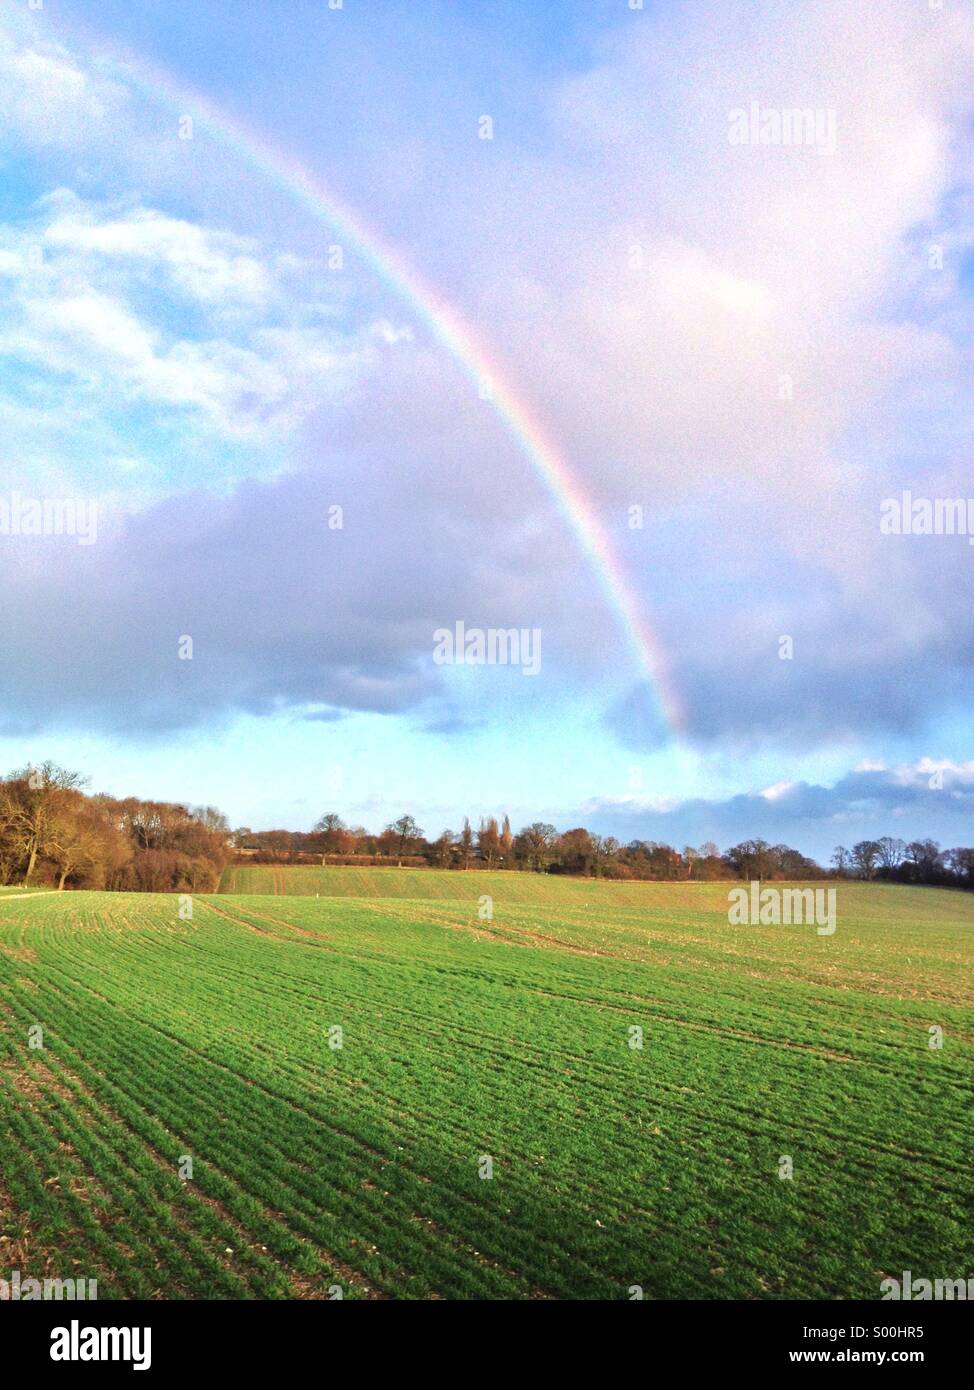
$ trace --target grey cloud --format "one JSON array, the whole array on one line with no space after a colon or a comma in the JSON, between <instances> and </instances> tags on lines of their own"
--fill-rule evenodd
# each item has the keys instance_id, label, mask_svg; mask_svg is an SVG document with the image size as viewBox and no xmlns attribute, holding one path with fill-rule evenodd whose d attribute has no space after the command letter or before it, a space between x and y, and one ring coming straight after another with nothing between
<instances>
[{"instance_id":1,"label":"grey cloud","mask_svg":"<svg viewBox=\"0 0 974 1390\"><path fill-rule=\"evenodd\" d=\"M633 838L662 840L678 846L712 840L723 848L743 838L761 837L772 842L786 842L826 863L835 845L890 834L906 840L922 836L937 839L946 846L969 843L974 837L974 763L944 773L942 788L930 787L931 769L918 764L906 770L853 770L829 787L802 781L769 795L748 793L721 800L691 799L664 810L641 805L637 798L593 801L579 811L584 823L625 840Z\"/></svg>"}]
</instances>

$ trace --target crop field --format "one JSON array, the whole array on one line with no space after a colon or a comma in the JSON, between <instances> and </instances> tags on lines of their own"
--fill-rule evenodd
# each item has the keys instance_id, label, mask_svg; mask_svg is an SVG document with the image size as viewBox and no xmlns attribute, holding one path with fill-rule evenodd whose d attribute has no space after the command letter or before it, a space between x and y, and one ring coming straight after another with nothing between
<instances>
[{"instance_id":1,"label":"crop field","mask_svg":"<svg viewBox=\"0 0 974 1390\"><path fill-rule=\"evenodd\" d=\"M457 871L432 871L424 868L366 867L261 866L230 867L224 871L219 891L230 894L417 899L475 902L481 894L501 894L498 900L508 904L534 904L551 909L562 903L583 906L590 903L595 907L648 905L663 892L671 895L666 901L677 902L681 884L658 885L590 880L529 873L471 871L458 877ZM698 894L699 885L687 885L692 895Z\"/></svg>"},{"instance_id":2,"label":"crop field","mask_svg":"<svg viewBox=\"0 0 974 1390\"><path fill-rule=\"evenodd\" d=\"M969 894L839 883L837 932L821 937L812 926L730 926L726 884L608 884L511 873L253 868L230 870L219 894L194 897L79 892L0 895L0 1276L98 1278L98 1296L170 1298L579 1298L711 1298L877 1298L884 1276L961 1278L974 1273L974 970L974 906Z\"/></svg>"}]
</instances>

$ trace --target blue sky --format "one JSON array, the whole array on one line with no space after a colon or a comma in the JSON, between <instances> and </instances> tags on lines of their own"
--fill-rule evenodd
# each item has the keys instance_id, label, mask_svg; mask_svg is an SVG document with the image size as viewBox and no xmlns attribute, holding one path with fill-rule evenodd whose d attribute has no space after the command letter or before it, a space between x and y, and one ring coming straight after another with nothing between
<instances>
[{"instance_id":1,"label":"blue sky","mask_svg":"<svg viewBox=\"0 0 974 1390\"><path fill-rule=\"evenodd\" d=\"M236 824L308 826L327 808L374 827L408 807L431 834L485 812L687 844L761 834L827 858L834 844L885 833L969 843L973 800L971 548L965 535L883 536L879 506L906 488L926 498L974 497L969 419L974 37L969 16L897 0L866 20L851 0L787 4L464 3L196 3L58 0L37 13L12 2L0 15L0 498L81 499L98 506L98 537L0 535L1 759L9 767L48 756L85 770L99 790L220 803ZM668 729L579 542L497 412L485 407L413 303L351 251L338 274L327 263L334 232L200 119L186 142L152 72L227 112L336 192L466 323L557 442L664 653L686 725ZM436 665L433 632L462 620L470 627L540 630L542 669ZM729 112L754 104L766 111L811 110L834 124L834 142L733 144Z\"/></svg>"}]
</instances>

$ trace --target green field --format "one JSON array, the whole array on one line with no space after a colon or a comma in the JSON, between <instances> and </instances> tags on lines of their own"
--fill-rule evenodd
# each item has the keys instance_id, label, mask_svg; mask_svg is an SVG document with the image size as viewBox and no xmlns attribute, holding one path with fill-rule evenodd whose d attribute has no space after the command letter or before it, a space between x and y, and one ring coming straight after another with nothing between
<instances>
[{"instance_id":1,"label":"green field","mask_svg":"<svg viewBox=\"0 0 974 1390\"><path fill-rule=\"evenodd\" d=\"M548 909L563 903L600 909L622 905L637 907L660 901L660 892L668 894L667 903L696 902L701 885L628 883L517 872L472 871L465 873L412 868L296 867L246 866L229 868L224 871L219 891L236 895L264 895L385 898L461 901L467 904L486 892L509 904L536 904ZM681 888L692 896L680 899Z\"/></svg>"},{"instance_id":2,"label":"green field","mask_svg":"<svg viewBox=\"0 0 974 1390\"><path fill-rule=\"evenodd\" d=\"M253 868L229 870L220 895L196 897L185 921L176 896L92 893L0 895L0 1276L97 1277L100 1297L202 1297L344 1297L628 1299L635 1284L650 1298L876 1298L885 1275L974 1276L974 1157L970 1142L974 1083L974 904L969 894L840 883L836 935L822 938L809 926L729 926L726 884L608 884L511 873ZM28 1048L28 1029L40 1024L44 1049ZM477 915L483 894L493 898L493 920ZM928 1046L931 1025L944 1028L943 1048ZM630 1027L644 1029L642 1050L630 1047ZM194 1162L191 1181L178 1175L183 1155ZM783 1155L794 1165L791 1179L778 1177Z\"/></svg>"}]
</instances>

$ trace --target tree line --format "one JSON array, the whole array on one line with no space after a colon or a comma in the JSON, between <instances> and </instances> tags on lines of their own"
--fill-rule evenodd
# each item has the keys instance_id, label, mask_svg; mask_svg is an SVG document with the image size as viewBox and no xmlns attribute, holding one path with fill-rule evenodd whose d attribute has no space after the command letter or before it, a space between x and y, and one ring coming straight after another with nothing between
<instances>
[{"instance_id":1,"label":"tree line","mask_svg":"<svg viewBox=\"0 0 974 1390\"><path fill-rule=\"evenodd\" d=\"M933 840L905 842L888 838L861 842L850 851L838 848L828 869L790 846L750 838L721 851L713 841L678 849L664 842L636 839L626 843L579 827L560 832L550 823L534 822L513 834L509 818L482 817L475 831L468 816L458 833L448 829L429 839L410 814L404 814L379 833L346 825L336 813L322 815L310 833L276 830L257 832L245 827L233 831L234 858L242 862L350 864L397 864L455 869L506 869L620 879L671 880L810 880L854 877L974 889L974 848L941 849Z\"/></svg>"},{"instance_id":2,"label":"tree line","mask_svg":"<svg viewBox=\"0 0 974 1390\"><path fill-rule=\"evenodd\" d=\"M579 827L560 832L550 823L534 822L514 834L508 818L482 817L475 831L468 816L459 832L445 830L435 838L428 838L411 815L404 814L376 835L361 827L347 827L336 813L323 815L310 833L276 830L257 833L245 827L233 832L236 855L247 862L391 863L454 869L504 869L628 880L713 880L756 877L788 879L828 877L825 869L786 845L771 846L762 841L747 841L722 852L714 842L677 849L663 842L635 839L626 843Z\"/></svg>"},{"instance_id":3,"label":"tree line","mask_svg":"<svg viewBox=\"0 0 974 1390\"><path fill-rule=\"evenodd\" d=\"M15 771L0 780L0 884L161 892L213 892L227 862L409 865L456 870L497 869L628 880L802 880L839 877L974 888L974 848L941 849L933 840L902 841L888 837L836 849L828 870L789 846L751 838L722 851L711 841L679 849L660 841L635 839L626 843L579 826L562 832L538 820L514 832L508 817L481 816L475 830L466 816L460 829L429 837L407 812L376 833L346 824L336 812L322 815L311 831L232 829L217 808L86 793L87 778L47 761Z\"/></svg>"},{"instance_id":4,"label":"tree line","mask_svg":"<svg viewBox=\"0 0 974 1390\"><path fill-rule=\"evenodd\" d=\"M29 766L0 779L0 884L138 891L210 891L216 888L231 851L229 827L225 818L214 808L86 794L84 776L47 761L38 767Z\"/></svg>"},{"instance_id":5,"label":"tree line","mask_svg":"<svg viewBox=\"0 0 974 1390\"><path fill-rule=\"evenodd\" d=\"M942 849L936 841L925 839L906 842L898 838L886 836L876 840L863 840L849 848L837 846L830 861L837 877L855 877L865 881L880 880L903 883L968 888L974 888L974 847Z\"/></svg>"}]
</instances>

